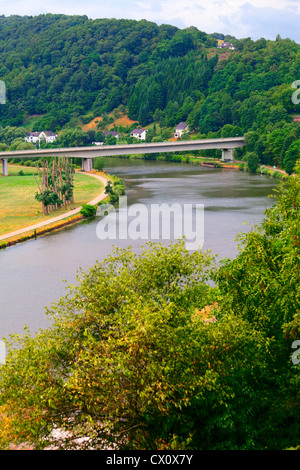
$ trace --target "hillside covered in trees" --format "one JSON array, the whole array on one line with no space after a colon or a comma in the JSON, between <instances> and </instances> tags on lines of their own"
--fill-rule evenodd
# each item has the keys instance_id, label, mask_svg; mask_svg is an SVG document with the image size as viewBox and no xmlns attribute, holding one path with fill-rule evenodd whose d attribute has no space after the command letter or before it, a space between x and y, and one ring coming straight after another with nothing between
<instances>
[{"instance_id":1,"label":"hillside covered in trees","mask_svg":"<svg viewBox=\"0 0 300 470\"><path fill-rule=\"evenodd\" d=\"M293 120L293 115L300 113L300 105L294 102L292 84L300 78L300 45L288 39L281 39L279 35L275 41L261 39L254 41L249 38L238 39L217 34L209 35L193 27L182 29L169 25L160 25L146 21L103 19L92 20L85 16L71 16L47 14L34 17L0 16L0 79L5 82L7 93L6 104L0 107L0 123L3 129L23 126L29 116L38 116L34 130L46 130L59 131L66 127L82 126L97 116L104 116L121 106L125 109L130 119L137 121L142 127L155 123L162 129L172 128L181 121L186 121L195 136L202 138L224 136L247 135L247 149L239 150L238 157L245 157L245 152L254 152L262 164L281 165L290 172L299 154L300 142L300 124ZM219 38L231 41L236 49L217 49Z\"/></svg>"}]
</instances>

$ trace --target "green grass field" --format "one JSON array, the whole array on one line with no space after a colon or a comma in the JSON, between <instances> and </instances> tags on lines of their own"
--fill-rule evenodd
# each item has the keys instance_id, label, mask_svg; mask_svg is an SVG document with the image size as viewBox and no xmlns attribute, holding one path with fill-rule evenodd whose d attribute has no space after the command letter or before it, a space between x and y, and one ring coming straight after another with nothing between
<instances>
[{"instance_id":1,"label":"green grass field","mask_svg":"<svg viewBox=\"0 0 300 470\"><path fill-rule=\"evenodd\" d=\"M43 213L41 204L35 198L37 187L33 174L36 169L28 167L9 165L9 177L0 176L0 235L8 233L54 217L90 201L103 191L103 184L95 178L84 174L80 174L76 173L74 177L74 204L68 206L67 210L63 209L51 212L47 217ZM18 176L21 169L25 176Z\"/></svg>"}]
</instances>

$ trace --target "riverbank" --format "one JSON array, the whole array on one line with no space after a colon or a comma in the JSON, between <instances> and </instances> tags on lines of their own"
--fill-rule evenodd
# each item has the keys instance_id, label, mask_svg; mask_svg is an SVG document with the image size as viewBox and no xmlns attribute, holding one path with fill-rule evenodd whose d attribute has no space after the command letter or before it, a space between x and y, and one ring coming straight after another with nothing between
<instances>
[{"instance_id":1,"label":"riverbank","mask_svg":"<svg viewBox=\"0 0 300 470\"><path fill-rule=\"evenodd\" d=\"M65 213L47 220L42 221L24 228L19 229L0 236L0 249L1 249L32 239L36 239L37 237L53 231L61 229L67 226L78 222L84 219L84 216L80 214L81 206L80 206ZM105 191L105 187L107 183L111 178L103 173L97 172L92 172L86 173L78 172L86 175L86 174L99 180L104 186L100 194L87 203L94 206L107 197Z\"/></svg>"},{"instance_id":2,"label":"riverbank","mask_svg":"<svg viewBox=\"0 0 300 470\"><path fill-rule=\"evenodd\" d=\"M175 153L172 155L159 155L152 158L147 155L140 154L123 156L116 156L116 158L122 158L136 160L146 160L167 161L177 163L197 165L206 167L211 168L218 168L236 170L248 172L247 162L243 161L225 162L217 158L210 158L202 156L184 155L179 155ZM288 175L285 171L280 168L275 168L270 166L264 165L260 165L257 171L257 175L258 174L266 175L276 179L285 179ZM110 158L114 158L112 155Z\"/></svg>"},{"instance_id":3,"label":"riverbank","mask_svg":"<svg viewBox=\"0 0 300 470\"><path fill-rule=\"evenodd\" d=\"M256 173L257 174L265 175L271 177L271 178L280 179L282 180L287 178L289 176L288 175L285 171L280 168L273 167L265 165L260 165L257 170ZM240 171L248 171L247 162L242 162L244 163L240 163L239 168Z\"/></svg>"}]
</instances>

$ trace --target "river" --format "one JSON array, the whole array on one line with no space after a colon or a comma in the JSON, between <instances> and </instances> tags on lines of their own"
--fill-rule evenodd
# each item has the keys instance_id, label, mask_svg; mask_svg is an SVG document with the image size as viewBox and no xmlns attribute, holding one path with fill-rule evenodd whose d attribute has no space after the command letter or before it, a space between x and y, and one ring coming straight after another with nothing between
<instances>
[{"instance_id":1,"label":"river","mask_svg":"<svg viewBox=\"0 0 300 470\"><path fill-rule=\"evenodd\" d=\"M268 197L276 185L276 181L266 176L255 175L227 169L215 169L186 164L115 158L107 158L106 172L122 177L126 188L127 203L128 207L138 203L150 209L150 204L190 204L204 204L204 250L210 249L220 257L235 257L238 252L237 243L234 239L238 233L248 231L252 225L260 223L263 217L264 209L273 203ZM45 312L45 308L58 300L60 296L65 294L66 283L75 283L79 268L87 269L98 260L100 261L110 254L114 245L122 247L132 245L138 250L147 240L102 240L97 237L96 229L100 219L95 218L21 244L0 251L0 338L16 333L22 333L25 324L32 333L49 326L49 320Z\"/></svg>"}]
</instances>

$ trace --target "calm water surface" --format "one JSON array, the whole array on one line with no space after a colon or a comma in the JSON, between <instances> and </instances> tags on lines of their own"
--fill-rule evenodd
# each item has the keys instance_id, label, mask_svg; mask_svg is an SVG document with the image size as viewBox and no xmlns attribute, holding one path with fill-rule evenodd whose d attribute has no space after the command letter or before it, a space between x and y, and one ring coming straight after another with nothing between
<instances>
[{"instance_id":1,"label":"calm water surface","mask_svg":"<svg viewBox=\"0 0 300 470\"><path fill-rule=\"evenodd\" d=\"M248 231L253 224L257 224L262 220L264 210L273 203L268 197L276 185L275 180L265 176L254 176L238 171L215 169L173 163L120 159L107 159L107 172L124 178L128 206L139 202L149 207L153 203L204 204L204 250L210 249L220 257L235 257L237 253L237 243L234 239L238 233ZM22 333L26 324L32 333L49 325L49 320L45 312L45 307L50 305L66 293L66 283L76 283L76 274L79 268L87 269L110 254L114 245L122 247L132 245L138 250L145 240L99 240L96 235L96 228L99 218L94 220L83 222L55 233L0 251L0 338L16 333Z\"/></svg>"}]
</instances>

